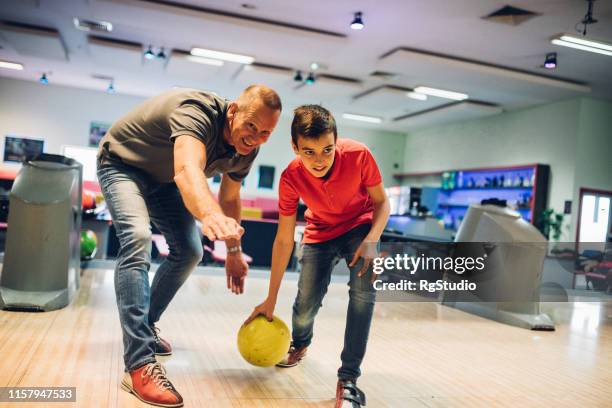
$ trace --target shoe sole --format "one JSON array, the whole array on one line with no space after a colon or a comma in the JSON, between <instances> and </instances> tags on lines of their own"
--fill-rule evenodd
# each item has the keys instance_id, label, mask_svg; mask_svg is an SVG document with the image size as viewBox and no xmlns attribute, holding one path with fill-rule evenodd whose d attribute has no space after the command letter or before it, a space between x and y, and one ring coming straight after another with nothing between
<instances>
[{"instance_id":1,"label":"shoe sole","mask_svg":"<svg viewBox=\"0 0 612 408\"><path fill-rule=\"evenodd\" d=\"M185 403L171 404L164 404L151 402L144 399L128 384L124 381L122 380L121 384L121 388L125 391L126 391L138 398L141 401L147 404L166 408L176 408L183 407Z\"/></svg>"},{"instance_id":2,"label":"shoe sole","mask_svg":"<svg viewBox=\"0 0 612 408\"><path fill-rule=\"evenodd\" d=\"M297 366L300 362L301 361L306 357L304 356L299 359L293 364L283 364L279 363L275 365L276 367L283 368L289 368Z\"/></svg>"},{"instance_id":3,"label":"shoe sole","mask_svg":"<svg viewBox=\"0 0 612 408\"><path fill-rule=\"evenodd\" d=\"M167 352L163 353L159 352L155 352L154 354L160 356L167 356L172 355L172 352Z\"/></svg>"}]
</instances>

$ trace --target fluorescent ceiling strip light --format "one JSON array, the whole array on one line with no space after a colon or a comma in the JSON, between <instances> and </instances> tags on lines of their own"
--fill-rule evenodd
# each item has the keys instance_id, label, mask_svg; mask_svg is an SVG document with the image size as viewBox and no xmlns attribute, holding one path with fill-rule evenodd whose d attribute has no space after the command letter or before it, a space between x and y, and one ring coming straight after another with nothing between
<instances>
[{"instance_id":1,"label":"fluorescent ceiling strip light","mask_svg":"<svg viewBox=\"0 0 612 408\"><path fill-rule=\"evenodd\" d=\"M612 51L608 51L603 49L597 48L562 40L560 39L552 39L552 44L581 50L605 55L612 56Z\"/></svg>"},{"instance_id":2,"label":"fluorescent ceiling strip light","mask_svg":"<svg viewBox=\"0 0 612 408\"><path fill-rule=\"evenodd\" d=\"M216 59L230 62L234 62L244 64L251 64L255 61L254 57L243 55L224 52L211 50L200 48L192 48L190 53L194 56Z\"/></svg>"},{"instance_id":3,"label":"fluorescent ceiling strip light","mask_svg":"<svg viewBox=\"0 0 612 408\"><path fill-rule=\"evenodd\" d=\"M198 56L188 55L186 59L192 62L209 65L216 66L223 66L224 64L223 60L208 58Z\"/></svg>"},{"instance_id":4,"label":"fluorescent ceiling strip light","mask_svg":"<svg viewBox=\"0 0 612 408\"><path fill-rule=\"evenodd\" d=\"M7 61L0 61L0 68L10 69L15 70L23 70L24 68L22 64L18 63L11 62Z\"/></svg>"},{"instance_id":5,"label":"fluorescent ceiling strip light","mask_svg":"<svg viewBox=\"0 0 612 408\"><path fill-rule=\"evenodd\" d=\"M439 89L427 87L419 86L414 89L414 92L432 96L434 96L454 100L463 100L468 99L468 95L456 92Z\"/></svg>"},{"instance_id":6,"label":"fluorescent ceiling strip light","mask_svg":"<svg viewBox=\"0 0 612 408\"><path fill-rule=\"evenodd\" d=\"M426 101L428 98L426 94L417 92L408 92L407 91L406 96L412 99L423 101Z\"/></svg>"},{"instance_id":7,"label":"fluorescent ceiling strip light","mask_svg":"<svg viewBox=\"0 0 612 408\"><path fill-rule=\"evenodd\" d=\"M416 50L405 49L401 49L384 58L390 58L392 55L399 54L399 58L416 58L420 61L428 62L436 64L442 64L460 70L468 70L479 74L492 75L534 83L547 86L552 86L578 92L591 92L590 86L581 83L540 75L533 74L503 67L490 65L476 61L464 60L449 56L433 54Z\"/></svg>"},{"instance_id":8,"label":"fluorescent ceiling strip light","mask_svg":"<svg viewBox=\"0 0 612 408\"><path fill-rule=\"evenodd\" d=\"M378 117L374 117L370 116L362 115L348 113L344 113L342 116L346 119L365 122L378 124L382 122L382 119Z\"/></svg>"},{"instance_id":9,"label":"fluorescent ceiling strip light","mask_svg":"<svg viewBox=\"0 0 612 408\"><path fill-rule=\"evenodd\" d=\"M581 38L568 35L561 35L560 40L574 43L604 50L608 51L612 51L612 45L610 44L599 41L589 40Z\"/></svg>"}]
</instances>

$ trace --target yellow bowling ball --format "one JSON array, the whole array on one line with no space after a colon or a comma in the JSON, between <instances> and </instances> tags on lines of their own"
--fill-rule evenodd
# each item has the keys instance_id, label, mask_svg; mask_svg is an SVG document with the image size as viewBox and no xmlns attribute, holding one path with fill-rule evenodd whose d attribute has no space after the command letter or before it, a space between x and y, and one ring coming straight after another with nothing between
<instances>
[{"instance_id":1,"label":"yellow bowling ball","mask_svg":"<svg viewBox=\"0 0 612 408\"><path fill-rule=\"evenodd\" d=\"M271 323L263 316L258 316L247 325L242 325L238 333L237 341L239 352L246 361L255 366L266 367L272 366L280 362L289 350L290 342L290 336L288 326L279 318L274 315Z\"/></svg>"}]
</instances>

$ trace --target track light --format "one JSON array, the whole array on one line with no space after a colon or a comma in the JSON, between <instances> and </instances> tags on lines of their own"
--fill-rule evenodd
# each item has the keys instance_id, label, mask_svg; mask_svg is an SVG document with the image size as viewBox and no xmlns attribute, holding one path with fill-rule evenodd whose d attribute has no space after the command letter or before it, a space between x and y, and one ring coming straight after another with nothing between
<instances>
[{"instance_id":1,"label":"track light","mask_svg":"<svg viewBox=\"0 0 612 408\"><path fill-rule=\"evenodd\" d=\"M166 59L167 56L166 55L164 51L164 50L163 46L159 51L156 57L159 59Z\"/></svg>"},{"instance_id":2,"label":"track light","mask_svg":"<svg viewBox=\"0 0 612 408\"><path fill-rule=\"evenodd\" d=\"M144 57L147 59L153 59L155 58L155 54L152 49L152 46L149 46L147 50L144 53Z\"/></svg>"},{"instance_id":3,"label":"track light","mask_svg":"<svg viewBox=\"0 0 612 408\"><path fill-rule=\"evenodd\" d=\"M355 12L353 21L352 21L350 25L351 29L358 30L360 30L364 28L364 24L362 18L362 12Z\"/></svg>"},{"instance_id":4,"label":"track light","mask_svg":"<svg viewBox=\"0 0 612 408\"><path fill-rule=\"evenodd\" d=\"M45 85L49 83L48 79L46 75L46 73L42 73L41 77L39 79L39 83L43 84Z\"/></svg>"},{"instance_id":5,"label":"track light","mask_svg":"<svg viewBox=\"0 0 612 408\"><path fill-rule=\"evenodd\" d=\"M553 52L554 53L547 53L545 59L544 68L549 69L555 69L557 66L557 53Z\"/></svg>"},{"instance_id":6,"label":"track light","mask_svg":"<svg viewBox=\"0 0 612 408\"><path fill-rule=\"evenodd\" d=\"M293 79L297 82L302 82L303 80L302 72L299 70L297 70Z\"/></svg>"},{"instance_id":7,"label":"track light","mask_svg":"<svg viewBox=\"0 0 612 408\"><path fill-rule=\"evenodd\" d=\"M311 85L315 83L315 77L313 73L311 72L310 72L307 77L305 81L306 84Z\"/></svg>"}]
</instances>

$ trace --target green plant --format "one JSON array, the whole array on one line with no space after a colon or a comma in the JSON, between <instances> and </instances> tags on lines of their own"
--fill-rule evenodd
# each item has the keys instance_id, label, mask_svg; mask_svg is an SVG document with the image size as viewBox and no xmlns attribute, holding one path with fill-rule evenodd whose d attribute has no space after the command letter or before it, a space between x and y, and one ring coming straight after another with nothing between
<instances>
[{"instance_id":1,"label":"green plant","mask_svg":"<svg viewBox=\"0 0 612 408\"><path fill-rule=\"evenodd\" d=\"M562 227L564 219L564 213L557 213L552 209L545 209L542 213L540 220L540 230L547 239L550 240L552 234L552 239L558 242L561 237L562 231Z\"/></svg>"}]
</instances>

